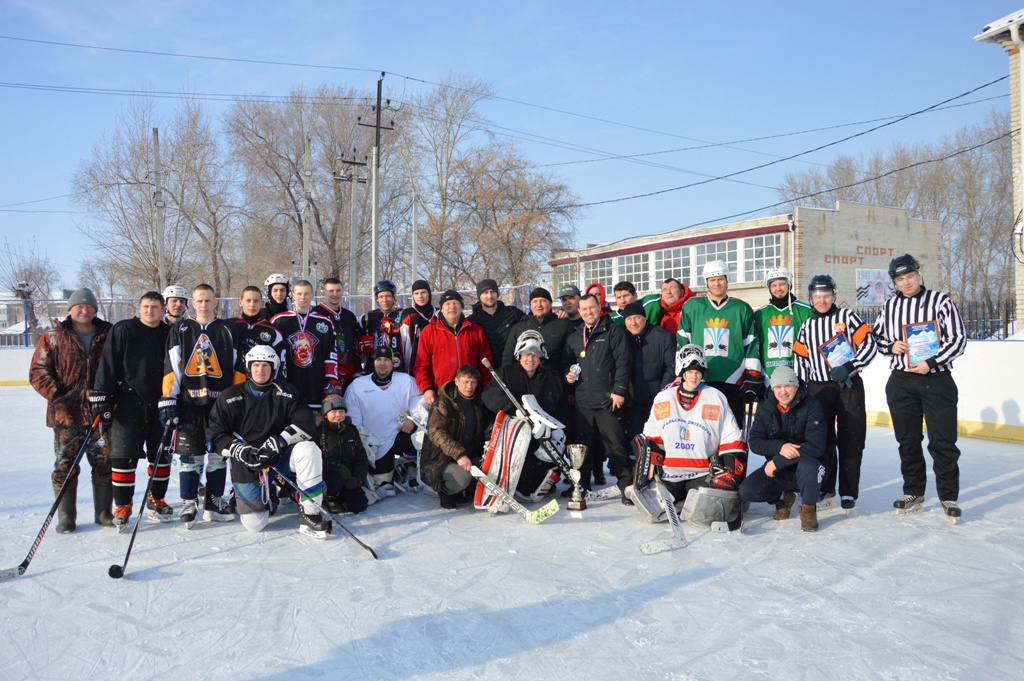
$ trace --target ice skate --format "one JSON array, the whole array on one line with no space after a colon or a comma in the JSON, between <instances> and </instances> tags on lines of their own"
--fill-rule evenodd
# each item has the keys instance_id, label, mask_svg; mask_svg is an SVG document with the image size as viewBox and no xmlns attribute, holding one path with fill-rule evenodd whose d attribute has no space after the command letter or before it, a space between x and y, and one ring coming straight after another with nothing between
<instances>
[{"instance_id":1,"label":"ice skate","mask_svg":"<svg viewBox=\"0 0 1024 681\"><path fill-rule=\"evenodd\" d=\"M896 510L897 514L902 515L921 511L923 507L924 496L906 494L894 501L893 505Z\"/></svg>"},{"instance_id":2,"label":"ice skate","mask_svg":"<svg viewBox=\"0 0 1024 681\"><path fill-rule=\"evenodd\" d=\"M166 503L164 499L159 499L149 496L146 503L147 515L147 519L163 522L170 522L173 517L173 509Z\"/></svg>"},{"instance_id":3,"label":"ice skate","mask_svg":"<svg viewBox=\"0 0 1024 681\"><path fill-rule=\"evenodd\" d=\"M191 530L194 526L196 522L198 513L197 504L196 500L183 500L182 509L179 516L181 521L187 529Z\"/></svg>"},{"instance_id":4,"label":"ice skate","mask_svg":"<svg viewBox=\"0 0 1024 681\"><path fill-rule=\"evenodd\" d=\"M300 505L299 512L299 527L300 533L319 539L327 539L331 532L332 524L330 520L325 518L319 513L311 515L307 515Z\"/></svg>"}]
</instances>

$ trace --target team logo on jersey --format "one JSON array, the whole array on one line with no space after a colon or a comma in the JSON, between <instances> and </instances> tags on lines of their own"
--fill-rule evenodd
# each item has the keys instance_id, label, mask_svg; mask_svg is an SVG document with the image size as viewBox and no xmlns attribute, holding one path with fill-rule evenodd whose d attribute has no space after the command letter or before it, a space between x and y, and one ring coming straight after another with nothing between
<instances>
[{"instance_id":1,"label":"team logo on jersey","mask_svg":"<svg viewBox=\"0 0 1024 681\"><path fill-rule=\"evenodd\" d=\"M769 318L767 331L768 339L766 354L768 358L791 358L793 354L793 334L792 317L780 314Z\"/></svg>"},{"instance_id":2,"label":"team logo on jersey","mask_svg":"<svg viewBox=\"0 0 1024 681\"><path fill-rule=\"evenodd\" d=\"M682 441L686 441L690 440L690 428L686 425L681 425L679 429L679 434L678 439Z\"/></svg>"},{"instance_id":3,"label":"team logo on jersey","mask_svg":"<svg viewBox=\"0 0 1024 681\"><path fill-rule=\"evenodd\" d=\"M662 402L654 404L654 413L655 419L665 419L670 416L671 410L670 404L666 402Z\"/></svg>"},{"instance_id":4,"label":"team logo on jersey","mask_svg":"<svg viewBox=\"0 0 1024 681\"><path fill-rule=\"evenodd\" d=\"M723 357L728 355L729 346L728 321L724 319L717 318L707 319L704 335L704 348L706 356L719 356Z\"/></svg>"},{"instance_id":5,"label":"team logo on jersey","mask_svg":"<svg viewBox=\"0 0 1024 681\"><path fill-rule=\"evenodd\" d=\"M846 324L842 322L836 322L833 326L834 333L844 333L846 329Z\"/></svg>"},{"instance_id":6,"label":"team logo on jersey","mask_svg":"<svg viewBox=\"0 0 1024 681\"><path fill-rule=\"evenodd\" d=\"M259 338L261 342L265 344L269 344L272 336L268 331L261 331L259 334Z\"/></svg>"},{"instance_id":7,"label":"team logo on jersey","mask_svg":"<svg viewBox=\"0 0 1024 681\"><path fill-rule=\"evenodd\" d=\"M323 322L318 322L315 329L321 333L327 333L329 327L328 327L327 323Z\"/></svg>"},{"instance_id":8,"label":"team logo on jersey","mask_svg":"<svg viewBox=\"0 0 1024 681\"><path fill-rule=\"evenodd\" d=\"M319 341L314 334L303 331L299 331L288 337L292 362L298 367L305 368L311 366L313 362L315 348Z\"/></svg>"},{"instance_id":9,"label":"team logo on jersey","mask_svg":"<svg viewBox=\"0 0 1024 681\"><path fill-rule=\"evenodd\" d=\"M204 332L198 338L185 368L185 375L190 376L208 376L212 378L221 378L223 373L209 338Z\"/></svg>"},{"instance_id":10,"label":"team logo on jersey","mask_svg":"<svg viewBox=\"0 0 1024 681\"><path fill-rule=\"evenodd\" d=\"M702 419L712 421L716 421L719 419L721 407L717 405L704 405L702 408Z\"/></svg>"}]
</instances>

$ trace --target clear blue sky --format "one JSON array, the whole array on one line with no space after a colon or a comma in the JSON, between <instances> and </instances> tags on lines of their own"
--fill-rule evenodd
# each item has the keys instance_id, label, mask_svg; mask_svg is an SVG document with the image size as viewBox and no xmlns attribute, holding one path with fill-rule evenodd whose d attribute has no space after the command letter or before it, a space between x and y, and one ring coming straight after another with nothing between
<instances>
[{"instance_id":1,"label":"clear blue sky","mask_svg":"<svg viewBox=\"0 0 1024 681\"><path fill-rule=\"evenodd\" d=\"M986 24L1023 7L1022 0L843 2L520 2L184 2L136 3L5 0L0 7L0 130L0 242L27 245L31 237L66 273L65 285L73 285L78 264L90 256L79 230L88 220L67 197L72 174L126 105L128 97L19 88L10 84L144 91L285 95L294 86L330 81L372 91L379 71L386 71L385 95L399 100L452 72L473 74L491 84L500 98L481 108L499 133L516 135L522 153L566 181L584 202L597 202L667 189L785 157L872 127L875 123L701 150L673 151L641 159L658 165L599 159L602 155L647 154L882 118L917 111L1008 74L1006 54L996 46L971 40ZM1009 109L1007 80L959 101L994 100L926 114L810 155L722 181L645 198L591 206L579 224L579 244L668 231L765 206L777 201L774 189L785 173L830 161L839 153L862 154L901 141L937 140L968 123L981 122L992 108ZM260 65L70 47L11 38L148 51L353 68L367 71ZM169 116L176 102L160 100L160 111ZM228 105L208 103L215 116Z\"/></svg>"}]
</instances>

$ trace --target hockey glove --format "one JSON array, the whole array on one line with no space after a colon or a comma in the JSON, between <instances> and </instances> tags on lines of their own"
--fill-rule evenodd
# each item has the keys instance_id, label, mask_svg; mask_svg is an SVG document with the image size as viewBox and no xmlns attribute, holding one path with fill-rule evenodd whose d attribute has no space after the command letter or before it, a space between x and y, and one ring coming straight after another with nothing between
<instances>
[{"instance_id":1,"label":"hockey glove","mask_svg":"<svg viewBox=\"0 0 1024 681\"><path fill-rule=\"evenodd\" d=\"M539 440L545 440L551 436L551 428L541 422L533 423L532 432L533 438Z\"/></svg>"},{"instance_id":2,"label":"hockey glove","mask_svg":"<svg viewBox=\"0 0 1024 681\"><path fill-rule=\"evenodd\" d=\"M179 412L176 398L167 396L160 399L158 403L159 415L159 420L164 426L175 425L178 423Z\"/></svg>"},{"instance_id":3,"label":"hockey glove","mask_svg":"<svg viewBox=\"0 0 1024 681\"><path fill-rule=\"evenodd\" d=\"M91 413L93 417L100 416L102 424L105 428L109 426L112 419L112 408L113 410L112 396L108 393L100 391L90 390L88 398L89 400Z\"/></svg>"},{"instance_id":4,"label":"hockey glove","mask_svg":"<svg viewBox=\"0 0 1024 681\"><path fill-rule=\"evenodd\" d=\"M231 458L240 462L241 464L254 471L259 471L262 467L259 451L249 445L235 440L229 447L229 451Z\"/></svg>"},{"instance_id":5,"label":"hockey glove","mask_svg":"<svg viewBox=\"0 0 1024 681\"><path fill-rule=\"evenodd\" d=\"M259 451L259 458L261 467L265 468L269 468L275 465L280 458L282 452L286 445L281 437L277 436L272 436L265 441Z\"/></svg>"},{"instance_id":6,"label":"hockey glove","mask_svg":"<svg viewBox=\"0 0 1024 681\"><path fill-rule=\"evenodd\" d=\"M717 455L713 455L709 460L709 465L710 487L725 490L736 490L738 487L738 481L732 469L726 467L721 457Z\"/></svg>"},{"instance_id":7,"label":"hockey glove","mask_svg":"<svg viewBox=\"0 0 1024 681\"><path fill-rule=\"evenodd\" d=\"M763 380L757 380L748 378L743 381L740 387L745 403L755 403L760 400L763 387Z\"/></svg>"},{"instance_id":8,"label":"hockey glove","mask_svg":"<svg viewBox=\"0 0 1024 681\"><path fill-rule=\"evenodd\" d=\"M829 373L831 380L844 384L844 387L851 388L854 384L848 379L853 370L853 366L851 362L846 363L832 368Z\"/></svg>"},{"instance_id":9,"label":"hockey glove","mask_svg":"<svg viewBox=\"0 0 1024 681\"><path fill-rule=\"evenodd\" d=\"M664 466L666 455L665 451L659 447L652 445L651 450L650 463L655 466Z\"/></svg>"},{"instance_id":10,"label":"hockey glove","mask_svg":"<svg viewBox=\"0 0 1024 681\"><path fill-rule=\"evenodd\" d=\"M355 349L358 354L364 356L368 356L372 354L374 350L374 335L363 335L358 338L356 342Z\"/></svg>"}]
</instances>

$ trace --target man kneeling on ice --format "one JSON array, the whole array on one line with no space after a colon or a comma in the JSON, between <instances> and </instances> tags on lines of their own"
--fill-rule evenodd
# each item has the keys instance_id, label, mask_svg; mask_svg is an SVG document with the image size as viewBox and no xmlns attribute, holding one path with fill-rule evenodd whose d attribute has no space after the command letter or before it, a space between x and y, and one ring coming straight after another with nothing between
<instances>
[{"instance_id":1,"label":"man kneeling on ice","mask_svg":"<svg viewBox=\"0 0 1024 681\"><path fill-rule=\"evenodd\" d=\"M458 369L454 379L442 386L431 411L427 425L428 436L424 441L421 453L420 470L424 482L438 493L441 509L455 509L457 503L468 501L463 494L474 481L471 471L472 465L480 465L486 425L486 412L477 390L481 376L473 365L463 365Z\"/></svg>"},{"instance_id":2,"label":"man kneeling on ice","mask_svg":"<svg viewBox=\"0 0 1024 681\"><path fill-rule=\"evenodd\" d=\"M626 489L627 496L649 522L665 522L668 516L658 493L665 503L682 504L681 519L717 530L730 531L739 529L742 521L741 503L736 490L745 470L746 446L725 395L702 382L708 368L700 346L684 345L676 354L676 371L682 382L668 386L656 396L642 435L634 439L637 455L634 484Z\"/></svg>"},{"instance_id":3,"label":"man kneeling on ice","mask_svg":"<svg viewBox=\"0 0 1024 681\"><path fill-rule=\"evenodd\" d=\"M245 356L247 381L222 391L212 409L206 434L215 449L231 460L231 475L242 525L251 532L262 531L268 524L270 491L267 472L272 467L283 473L294 472L294 480L300 492L299 532L324 540L331 533L331 521L322 517L320 504L323 498L323 464L320 450L311 438L316 429L314 414L292 385L274 381L280 362L278 354L269 346L255 346Z\"/></svg>"},{"instance_id":4,"label":"man kneeling on ice","mask_svg":"<svg viewBox=\"0 0 1024 681\"><path fill-rule=\"evenodd\" d=\"M821 482L824 476L825 447L827 435L823 408L811 394L790 367L777 367L772 375L770 393L760 404L749 435L751 450L767 458L765 466L751 474L740 487L740 497L745 502L767 502L776 505L774 520L789 520L798 491L801 497L800 516L802 531L818 531L816 508Z\"/></svg>"}]
</instances>

